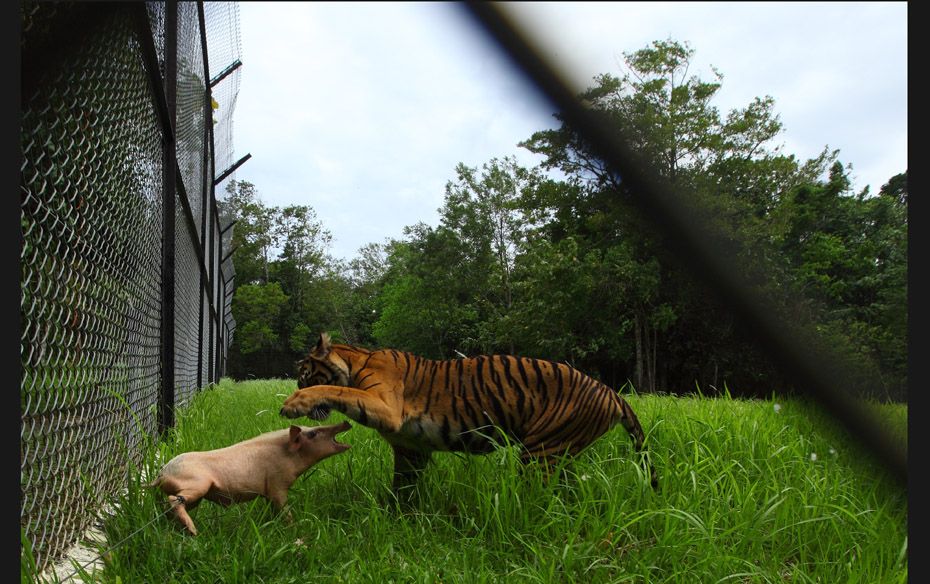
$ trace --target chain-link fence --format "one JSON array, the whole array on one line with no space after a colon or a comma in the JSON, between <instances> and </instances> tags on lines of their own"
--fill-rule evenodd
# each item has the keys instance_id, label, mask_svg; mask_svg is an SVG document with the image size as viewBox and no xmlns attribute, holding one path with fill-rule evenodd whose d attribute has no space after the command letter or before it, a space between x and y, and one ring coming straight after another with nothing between
<instances>
[{"instance_id":1,"label":"chain-link fence","mask_svg":"<svg viewBox=\"0 0 930 584\"><path fill-rule=\"evenodd\" d=\"M60 558L94 521L103 502L126 485L127 467L141 463L142 443L173 425L175 409L223 374L227 350L235 324L230 313L233 272L228 250L232 226L218 216L214 179L228 169L232 156L232 113L238 88L238 73L211 82L211 72L239 62L238 8L227 3L62 3L22 4L21 251L21 544L30 548L40 570ZM221 48L215 56L207 49L215 44Z\"/></svg>"}]
</instances>

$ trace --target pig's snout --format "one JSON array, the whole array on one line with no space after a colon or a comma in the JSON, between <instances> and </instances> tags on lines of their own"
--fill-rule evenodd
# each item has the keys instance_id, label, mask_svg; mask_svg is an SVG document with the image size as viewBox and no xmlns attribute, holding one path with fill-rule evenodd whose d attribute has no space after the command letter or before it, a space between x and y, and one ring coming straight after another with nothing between
<instances>
[{"instance_id":1,"label":"pig's snout","mask_svg":"<svg viewBox=\"0 0 930 584\"><path fill-rule=\"evenodd\" d=\"M334 453L342 452L350 448L351 445L339 442L336 436L352 428L348 421L344 421L340 424L325 426L321 426L314 428L311 440L319 441L317 443L333 449Z\"/></svg>"},{"instance_id":2,"label":"pig's snout","mask_svg":"<svg viewBox=\"0 0 930 584\"><path fill-rule=\"evenodd\" d=\"M348 449L352 446L349 444L341 443L336 439L337 435L350 429L351 425L346 420L340 424L336 425L332 427L331 439L333 443L334 447L336 447L338 451L343 451Z\"/></svg>"}]
</instances>

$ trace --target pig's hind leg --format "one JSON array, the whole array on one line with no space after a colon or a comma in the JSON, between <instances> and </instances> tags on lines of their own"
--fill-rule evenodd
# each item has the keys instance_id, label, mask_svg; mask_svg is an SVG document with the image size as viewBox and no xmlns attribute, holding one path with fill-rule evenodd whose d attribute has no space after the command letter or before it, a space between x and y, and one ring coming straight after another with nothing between
<instances>
[{"instance_id":1,"label":"pig's hind leg","mask_svg":"<svg viewBox=\"0 0 930 584\"><path fill-rule=\"evenodd\" d=\"M186 503L178 503L173 507L173 511L176 517L186 528L192 535L197 535L197 530L191 518L185 509ZM169 500L173 499L172 504L177 502L175 497L169 497Z\"/></svg>"},{"instance_id":2,"label":"pig's hind leg","mask_svg":"<svg viewBox=\"0 0 930 584\"><path fill-rule=\"evenodd\" d=\"M192 509L198 505L200 501L209 490L209 484L204 488L188 488L180 490L168 497L172 507L175 516L186 528L191 534L196 536L198 532L194 523L187 511Z\"/></svg>"}]
</instances>

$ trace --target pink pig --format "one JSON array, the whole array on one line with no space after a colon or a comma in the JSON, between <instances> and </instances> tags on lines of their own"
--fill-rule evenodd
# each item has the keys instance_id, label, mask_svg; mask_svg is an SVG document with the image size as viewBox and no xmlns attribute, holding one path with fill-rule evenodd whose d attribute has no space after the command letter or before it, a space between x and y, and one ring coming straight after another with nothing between
<instances>
[{"instance_id":1,"label":"pink pig","mask_svg":"<svg viewBox=\"0 0 930 584\"><path fill-rule=\"evenodd\" d=\"M323 459L347 450L351 446L336 441L336 435L351 428L348 421L335 425L311 427L292 426L288 429L272 431L227 447L214 450L182 453L169 461L149 487L159 487L175 505L173 509L176 516L192 535L197 535L197 530L187 511L194 508L202 498L224 505L251 500L258 496L266 497L280 510L286 502L289 488L301 474Z\"/></svg>"}]
</instances>

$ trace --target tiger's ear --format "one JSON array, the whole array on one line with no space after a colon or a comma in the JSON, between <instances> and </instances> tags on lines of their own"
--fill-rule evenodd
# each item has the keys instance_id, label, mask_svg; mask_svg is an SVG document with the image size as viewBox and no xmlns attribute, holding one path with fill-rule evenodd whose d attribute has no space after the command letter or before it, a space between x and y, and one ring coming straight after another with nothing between
<instances>
[{"instance_id":1,"label":"tiger's ear","mask_svg":"<svg viewBox=\"0 0 930 584\"><path fill-rule=\"evenodd\" d=\"M324 332L320 334L319 339L315 347L311 351L311 356L320 359L325 358L329 353L331 349L331 340L329 334Z\"/></svg>"}]
</instances>

